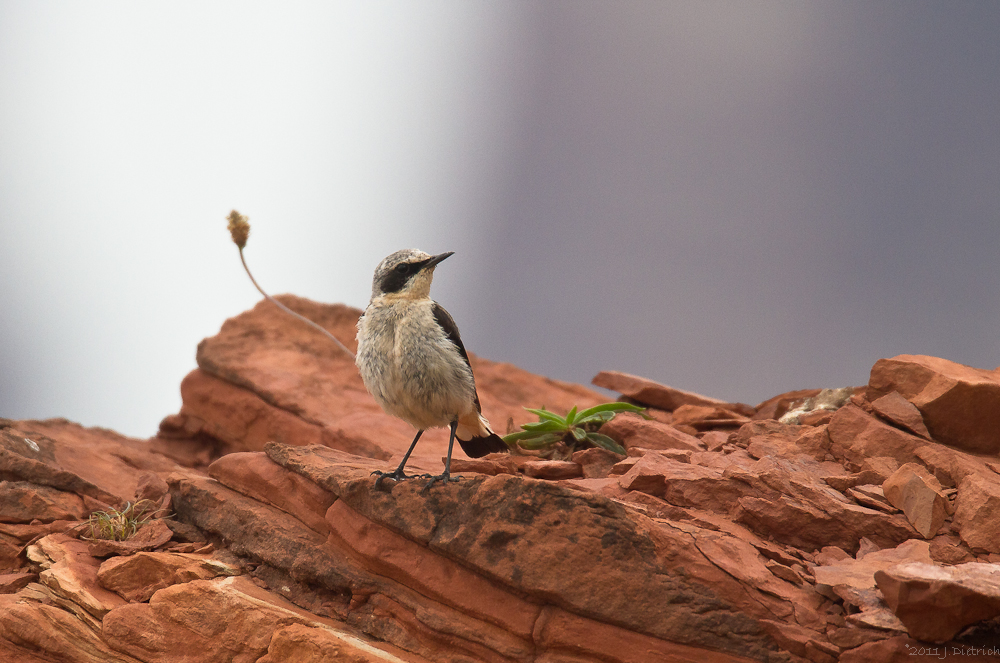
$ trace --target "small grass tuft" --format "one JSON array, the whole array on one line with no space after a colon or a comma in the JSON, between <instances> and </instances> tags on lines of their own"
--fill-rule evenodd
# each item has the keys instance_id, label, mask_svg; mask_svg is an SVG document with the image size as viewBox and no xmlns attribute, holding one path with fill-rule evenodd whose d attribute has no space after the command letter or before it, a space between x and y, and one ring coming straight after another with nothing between
<instances>
[{"instance_id":1,"label":"small grass tuft","mask_svg":"<svg viewBox=\"0 0 1000 663\"><path fill-rule=\"evenodd\" d=\"M159 508L158 503L147 499L131 502L127 502L123 508L94 512L88 520L91 538L96 539L119 541L124 541L130 538L144 525L152 520Z\"/></svg>"}]
</instances>

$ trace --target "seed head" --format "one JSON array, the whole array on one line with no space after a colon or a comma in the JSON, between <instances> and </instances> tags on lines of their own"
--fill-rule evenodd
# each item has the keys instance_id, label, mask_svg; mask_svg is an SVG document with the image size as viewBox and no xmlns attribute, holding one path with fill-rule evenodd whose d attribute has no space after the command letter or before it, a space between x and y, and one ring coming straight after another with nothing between
<instances>
[{"instance_id":1,"label":"seed head","mask_svg":"<svg viewBox=\"0 0 1000 663\"><path fill-rule=\"evenodd\" d=\"M228 230L230 231L233 242L242 250L245 246L250 232L250 226L247 217L241 214L236 210L232 210L228 216Z\"/></svg>"}]
</instances>

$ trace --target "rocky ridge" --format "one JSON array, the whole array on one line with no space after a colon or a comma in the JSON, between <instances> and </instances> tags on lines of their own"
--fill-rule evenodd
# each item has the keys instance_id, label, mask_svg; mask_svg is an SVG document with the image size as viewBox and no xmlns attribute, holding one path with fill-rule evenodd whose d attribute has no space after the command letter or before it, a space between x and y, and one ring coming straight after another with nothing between
<instances>
[{"instance_id":1,"label":"rocky ridge","mask_svg":"<svg viewBox=\"0 0 1000 663\"><path fill-rule=\"evenodd\" d=\"M566 662L909 661L914 654L946 651L973 660L1000 660L1000 397L1000 371L974 369L933 357L903 355L875 363L868 384L851 390L788 392L754 407L712 399L620 373L602 372L593 382L649 407L651 419L622 414L601 429L627 449L627 457L592 448L556 460L504 454L453 462L465 481L424 491L421 482L386 483L376 491L370 472L395 465L413 437L407 426L383 413L367 394L351 361L319 335L263 302L198 345L198 367L181 383L183 405L152 440L137 440L61 420L0 422L0 661L45 662L512 661ZM522 405L562 412L607 400L593 391L472 356L484 412L498 430L532 420ZM131 540L113 545L91 540L87 517L137 499L151 500L158 510ZM349 340L359 311L285 296L283 302ZM428 431L410 462L414 471L439 471L448 440L442 431Z\"/></svg>"}]
</instances>

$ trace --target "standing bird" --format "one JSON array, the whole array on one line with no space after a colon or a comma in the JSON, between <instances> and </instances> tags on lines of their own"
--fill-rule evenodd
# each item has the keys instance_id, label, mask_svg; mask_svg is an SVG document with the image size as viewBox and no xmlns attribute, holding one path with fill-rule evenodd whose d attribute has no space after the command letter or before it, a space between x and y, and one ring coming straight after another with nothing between
<instances>
[{"instance_id":1,"label":"standing bird","mask_svg":"<svg viewBox=\"0 0 1000 663\"><path fill-rule=\"evenodd\" d=\"M448 453L443 474L431 477L427 488L439 481L443 483L460 479L450 475L450 462L455 438L470 457L480 457L492 452L505 452L509 449L483 416L470 363L456 324L448 312L430 298L430 288L435 266L454 253L448 252L433 256L412 248L392 253L380 263L374 274L371 301L358 322L356 363L367 389L386 412L405 421L418 431L397 469L392 473L377 471L376 487L386 477L399 481L408 478L403 468L425 429L443 426L450 426Z\"/></svg>"}]
</instances>

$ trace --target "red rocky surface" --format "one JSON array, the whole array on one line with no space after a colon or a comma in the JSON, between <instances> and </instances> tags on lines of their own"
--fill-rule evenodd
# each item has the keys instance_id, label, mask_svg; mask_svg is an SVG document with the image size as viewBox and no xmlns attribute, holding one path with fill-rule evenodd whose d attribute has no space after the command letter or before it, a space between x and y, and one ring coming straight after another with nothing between
<instances>
[{"instance_id":1,"label":"red rocky surface","mask_svg":"<svg viewBox=\"0 0 1000 663\"><path fill-rule=\"evenodd\" d=\"M350 360L313 331L262 302L198 346L199 368L183 380L181 411L164 419L159 436L146 442L60 420L0 422L0 660L17 662L388 661L658 662L903 661L944 648L974 662L1000 658L1000 611L996 569L1000 567L1000 461L990 439L994 373L931 358L903 356L876 363L869 385L836 411L815 405L819 390L792 390L751 409L610 371L595 381L654 407L652 420L622 415L602 429L626 448L627 458L599 448L559 454L560 460L498 454L470 461L457 452L453 467L466 478L425 492L421 481L375 484L370 472L395 466L414 432L380 411L365 390ZM472 356L484 412L498 430L532 419L523 406L562 411L606 400L589 390ZM151 499L172 516L151 522L135 539L116 544L90 542L86 516L138 498ZM353 345L356 310L284 296L284 301ZM411 463L414 471L439 472L447 438L438 430L422 439ZM792 411L798 424L777 421Z\"/></svg>"}]
</instances>

